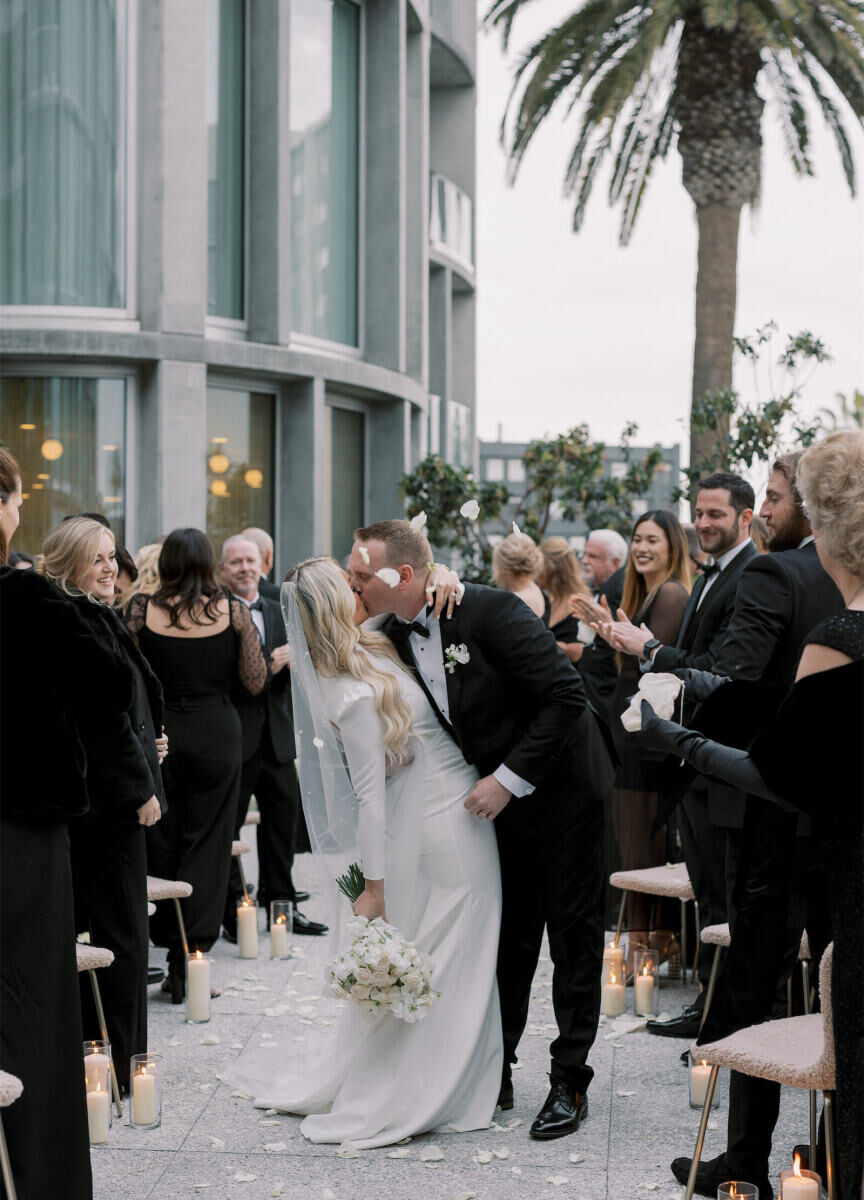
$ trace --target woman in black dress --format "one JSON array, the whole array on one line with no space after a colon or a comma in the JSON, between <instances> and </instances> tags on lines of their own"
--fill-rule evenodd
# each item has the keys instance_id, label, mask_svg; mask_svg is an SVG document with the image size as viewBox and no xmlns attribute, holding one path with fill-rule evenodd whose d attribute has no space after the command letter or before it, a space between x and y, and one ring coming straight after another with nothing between
<instances>
[{"instance_id":1,"label":"woman in black dress","mask_svg":"<svg viewBox=\"0 0 864 1200\"><path fill-rule=\"evenodd\" d=\"M723 747L675 724L657 719L647 702L643 702L643 729L638 738L653 748L684 757L698 769L755 796L781 801L809 814L825 865L834 953L832 972L833 1029L836 1052L836 1139L842 1200L859 1200L864 1170L864 942L861 923L864 910L864 641L864 431L833 433L803 454L795 478L810 521L820 561L845 598L845 610L819 623L806 638L795 682L772 724L755 738L747 751ZM717 703L726 691L749 685L725 684L710 698ZM699 684L706 685L705 673L698 672Z\"/></svg>"},{"instance_id":2,"label":"woman in black dress","mask_svg":"<svg viewBox=\"0 0 864 1200\"><path fill-rule=\"evenodd\" d=\"M549 599L536 582L536 577L542 571L543 561L539 549L531 537L515 530L497 544L493 551L492 574L495 585L516 595L548 626L550 611Z\"/></svg>"},{"instance_id":3,"label":"woman in black dress","mask_svg":"<svg viewBox=\"0 0 864 1200\"><path fill-rule=\"evenodd\" d=\"M92 637L130 675L130 701L121 721L110 724L83 714L79 720L88 748L87 784L91 811L69 823L76 929L89 932L91 943L111 950L116 958L101 980L106 1022L120 1091L128 1092L131 1055L147 1051L147 995L148 949L145 827L152 827L161 817L164 802L159 761L167 747L162 731L162 694L158 681L113 606L117 564L114 534L100 523L82 516L63 521L45 540L36 570L73 601ZM89 980L81 975L81 994L84 1037L101 1037Z\"/></svg>"},{"instance_id":4,"label":"woman in black dress","mask_svg":"<svg viewBox=\"0 0 864 1200\"><path fill-rule=\"evenodd\" d=\"M536 582L548 596L550 604L549 626L559 646L574 665L579 662L584 645L593 640L595 635L592 629L581 622L573 615L570 604L570 598L577 595L591 596L584 580L578 560L566 539L562 537L550 537L540 544L543 565Z\"/></svg>"},{"instance_id":5,"label":"woman in black dress","mask_svg":"<svg viewBox=\"0 0 864 1200\"><path fill-rule=\"evenodd\" d=\"M193 894L182 902L190 950L208 951L218 937L228 880L242 757L240 719L230 697L239 684L255 696L262 691L268 678L267 664L247 606L233 599L217 581L215 555L208 537L198 529L175 529L165 540L158 562L160 584L153 596L137 595L130 602L126 620L164 689L165 725L171 748L163 774L168 807L164 820L149 833L147 855L148 871L158 877L184 880L193 886ZM180 1004L185 993L185 964L172 904L162 903L149 924L153 943L168 947L168 978L164 986Z\"/></svg>"},{"instance_id":6,"label":"woman in black dress","mask_svg":"<svg viewBox=\"0 0 864 1200\"><path fill-rule=\"evenodd\" d=\"M619 763L610 802L607 842L610 872L662 865L667 860L665 832L650 835L657 812L657 775L664 756L649 752L626 737L620 719L639 683L639 662L634 656L618 654L619 674L611 705L611 728ZM664 510L652 510L640 516L634 524L626 569L621 608L635 625L646 624L664 644L675 645L690 591L689 555L685 534L675 515ZM638 893L631 893L627 902L630 947L652 944L664 956L671 948L671 934L648 939L651 923L651 898Z\"/></svg>"}]
</instances>

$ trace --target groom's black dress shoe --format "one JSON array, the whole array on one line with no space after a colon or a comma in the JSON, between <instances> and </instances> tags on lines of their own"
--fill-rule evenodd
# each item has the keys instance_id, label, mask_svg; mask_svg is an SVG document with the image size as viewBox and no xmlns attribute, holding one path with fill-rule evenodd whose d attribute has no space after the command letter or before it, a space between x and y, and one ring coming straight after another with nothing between
<instances>
[{"instance_id":1,"label":"groom's black dress shoe","mask_svg":"<svg viewBox=\"0 0 864 1200\"><path fill-rule=\"evenodd\" d=\"M715 1198L719 1187L724 1183L734 1179L755 1184L759 1190L759 1200L773 1200L773 1188L767 1176L761 1176L733 1171L726 1162L725 1155L722 1154L712 1160L701 1162L698 1168L694 1190L696 1194ZM688 1157L678 1157L671 1164L672 1173L681 1185L687 1185L692 1160Z\"/></svg>"},{"instance_id":2,"label":"groom's black dress shoe","mask_svg":"<svg viewBox=\"0 0 864 1200\"><path fill-rule=\"evenodd\" d=\"M514 1093L513 1088L512 1079L509 1075L502 1078L502 1082L497 1103L499 1108L503 1111L513 1110L514 1102Z\"/></svg>"},{"instance_id":3,"label":"groom's black dress shoe","mask_svg":"<svg viewBox=\"0 0 864 1200\"><path fill-rule=\"evenodd\" d=\"M530 1127L530 1135L537 1140L549 1140L567 1135L577 1131L581 1121L588 1117L588 1098L566 1081L552 1078L550 1091L542 1109Z\"/></svg>"},{"instance_id":4,"label":"groom's black dress shoe","mask_svg":"<svg viewBox=\"0 0 864 1200\"><path fill-rule=\"evenodd\" d=\"M695 1006L686 1006L678 1016L662 1022L650 1020L646 1023L646 1029L650 1033L658 1036L695 1039L699 1033L702 1017L702 1010Z\"/></svg>"},{"instance_id":5,"label":"groom's black dress shoe","mask_svg":"<svg viewBox=\"0 0 864 1200\"><path fill-rule=\"evenodd\" d=\"M293 933L296 935L303 935L320 936L328 933L328 926L314 921L304 915L295 906L293 910Z\"/></svg>"}]
</instances>

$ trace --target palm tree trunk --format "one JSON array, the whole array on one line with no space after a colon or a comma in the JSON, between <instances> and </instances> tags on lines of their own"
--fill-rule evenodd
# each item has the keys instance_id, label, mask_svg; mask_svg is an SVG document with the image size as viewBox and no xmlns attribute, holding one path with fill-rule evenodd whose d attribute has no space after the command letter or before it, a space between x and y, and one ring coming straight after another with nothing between
<instances>
[{"instance_id":1,"label":"palm tree trunk","mask_svg":"<svg viewBox=\"0 0 864 1200\"><path fill-rule=\"evenodd\" d=\"M697 207L698 255L696 290L695 334L691 406L708 391L732 388L733 339L737 289L737 255L741 205L705 204ZM728 419L716 430L695 431L691 427L690 464L709 463L715 471L723 468L723 443L728 431Z\"/></svg>"}]
</instances>

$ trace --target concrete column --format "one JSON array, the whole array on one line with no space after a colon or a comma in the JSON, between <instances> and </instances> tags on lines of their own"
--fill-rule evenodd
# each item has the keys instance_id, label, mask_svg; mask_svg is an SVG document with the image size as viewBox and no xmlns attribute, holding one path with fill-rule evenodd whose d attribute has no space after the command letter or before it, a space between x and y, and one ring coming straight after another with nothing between
<instances>
[{"instance_id":1,"label":"concrete column","mask_svg":"<svg viewBox=\"0 0 864 1200\"><path fill-rule=\"evenodd\" d=\"M206 525L206 368L203 364L162 360L142 375L138 435L137 505L139 516L138 540L142 545L178 527L191 526L204 529Z\"/></svg>"},{"instance_id":2,"label":"concrete column","mask_svg":"<svg viewBox=\"0 0 864 1200\"><path fill-rule=\"evenodd\" d=\"M276 498L278 533L277 566L282 573L299 561L311 556L327 553L325 496L329 504L328 467L329 459L326 430L325 387L322 379L316 378L286 385L281 400L281 456L278 491Z\"/></svg>"},{"instance_id":3,"label":"concrete column","mask_svg":"<svg viewBox=\"0 0 864 1200\"><path fill-rule=\"evenodd\" d=\"M404 513L399 494L399 483L402 475L411 468L411 406L409 401L396 400L390 403L379 403L370 408L367 433L372 450L370 475L368 487L369 521L399 517Z\"/></svg>"},{"instance_id":4,"label":"concrete column","mask_svg":"<svg viewBox=\"0 0 864 1200\"><path fill-rule=\"evenodd\" d=\"M206 52L207 0L149 0L138 6L140 25L139 126L138 149L139 245L139 309L142 329L187 334L203 334L206 316L207 258L207 123L206 110L207 56Z\"/></svg>"},{"instance_id":5,"label":"concrete column","mask_svg":"<svg viewBox=\"0 0 864 1200\"><path fill-rule=\"evenodd\" d=\"M429 213L429 32L420 30L407 35L407 126L406 193L406 261L405 371L424 385L428 384L428 235Z\"/></svg>"},{"instance_id":6,"label":"concrete column","mask_svg":"<svg viewBox=\"0 0 864 1200\"><path fill-rule=\"evenodd\" d=\"M405 0L367 0L363 8L365 27L365 215L363 297L365 356L370 360L396 371L405 371L405 236L406 72L405 68L406 20Z\"/></svg>"},{"instance_id":7,"label":"concrete column","mask_svg":"<svg viewBox=\"0 0 864 1200\"><path fill-rule=\"evenodd\" d=\"M429 296L429 391L440 397L440 454L446 457L446 402L453 399L452 358L452 277L449 269L437 267L430 270Z\"/></svg>"},{"instance_id":8,"label":"concrete column","mask_svg":"<svg viewBox=\"0 0 864 1200\"><path fill-rule=\"evenodd\" d=\"M249 340L286 345L290 338L291 321L290 300L290 200L289 73L290 66L288 5L278 0L257 0L249 6L249 60L254 66L249 77L249 199L248 312Z\"/></svg>"}]
</instances>

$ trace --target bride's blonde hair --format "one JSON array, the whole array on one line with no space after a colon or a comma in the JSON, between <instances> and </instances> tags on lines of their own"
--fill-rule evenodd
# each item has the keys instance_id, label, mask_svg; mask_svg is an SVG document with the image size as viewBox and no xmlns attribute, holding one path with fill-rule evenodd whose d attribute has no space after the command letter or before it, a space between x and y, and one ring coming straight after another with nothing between
<instances>
[{"instance_id":1,"label":"bride's blonde hair","mask_svg":"<svg viewBox=\"0 0 864 1200\"><path fill-rule=\"evenodd\" d=\"M353 593L339 565L331 558L312 558L294 568L291 579L295 586L298 609L313 666L323 676L351 675L372 688L375 707L384 727L383 745L386 752L399 760L407 757L413 730L413 714L402 695L397 674L405 669L386 635L363 629L354 622L355 603ZM374 664L368 653L389 659L394 664L395 672L382 670Z\"/></svg>"}]
</instances>

